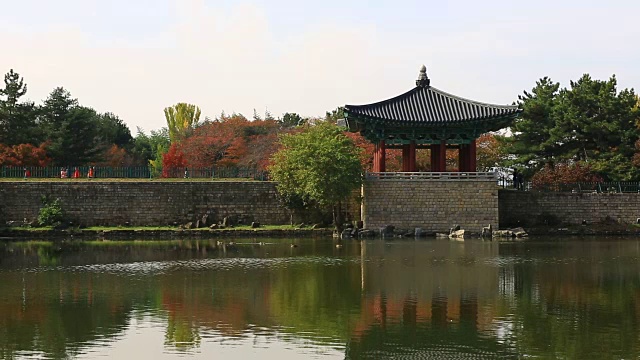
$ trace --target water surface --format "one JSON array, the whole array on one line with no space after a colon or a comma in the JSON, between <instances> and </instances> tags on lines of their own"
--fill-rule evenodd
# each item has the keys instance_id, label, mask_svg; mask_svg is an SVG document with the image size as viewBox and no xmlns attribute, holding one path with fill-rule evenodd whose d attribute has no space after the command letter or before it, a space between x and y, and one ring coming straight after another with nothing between
<instances>
[{"instance_id":1,"label":"water surface","mask_svg":"<svg viewBox=\"0 0 640 360\"><path fill-rule=\"evenodd\" d=\"M476 241L420 240L347 242L343 248L336 248L331 240L285 240L257 243L250 240L237 240L237 245L221 247L214 241L126 242L52 242L0 243L0 358L135 358L139 359L190 358L228 358L329 359L439 358L466 359L503 358L640 358L640 242L635 239L543 239L514 243L501 243Z\"/></svg>"}]
</instances>

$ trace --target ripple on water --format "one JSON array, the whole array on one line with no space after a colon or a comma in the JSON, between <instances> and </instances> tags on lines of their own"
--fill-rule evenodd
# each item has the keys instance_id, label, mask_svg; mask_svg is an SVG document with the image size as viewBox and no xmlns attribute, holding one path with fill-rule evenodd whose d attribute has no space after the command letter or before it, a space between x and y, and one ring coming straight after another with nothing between
<instances>
[{"instance_id":1,"label":"ripple on water","mask_svg":"<svg viewBox=\"0 0 640 360\"><path fill-rule=\"evenodd\" d=\"M252 270L264 268L283 268L303 264L316 264L326 266L337 266L353 262L359 262L359 259L347 259L328 257L291 257L289 258L236 258L214 259L200 259L173 261L96 264L73 266L43 267L37 267L23 270L30 273L51 272L87 272L120 275L125 276L151 276L164 274L179 270L200 271Z\"/></svg>"}]
</instances>

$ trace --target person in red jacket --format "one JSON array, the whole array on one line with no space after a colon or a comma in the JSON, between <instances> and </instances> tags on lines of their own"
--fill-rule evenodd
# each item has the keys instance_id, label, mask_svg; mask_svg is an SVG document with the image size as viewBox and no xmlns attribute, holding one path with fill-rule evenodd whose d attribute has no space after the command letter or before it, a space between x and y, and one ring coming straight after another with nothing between
<instances>
[{"instance_id":1,"label":"person in red jacket","mask_svg":"<svg viewBox=\"0 0 640 360\"><path fill-rule=\"evenodd\" d=\"M76 179L81 177L81 175L79 170L76 166L74 173L73 178L77 178Z\"/></svg>"}]
</instances>

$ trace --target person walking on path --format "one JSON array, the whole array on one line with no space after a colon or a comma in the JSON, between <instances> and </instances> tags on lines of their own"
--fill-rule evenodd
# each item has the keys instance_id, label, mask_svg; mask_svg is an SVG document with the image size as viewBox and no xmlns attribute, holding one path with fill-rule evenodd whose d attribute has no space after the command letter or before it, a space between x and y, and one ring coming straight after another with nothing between
<instances>
[{"instance_id":1,"label":"person walking on path","mask_svg":"<svg viewBox=\"0 0 640 360\"><path fill-rule=\"evenodd\" d=\"M518 174L518 189L520 190L524 190L524 176L522 172L521 172L519 173Z\"/></svg>"}]
</instances>

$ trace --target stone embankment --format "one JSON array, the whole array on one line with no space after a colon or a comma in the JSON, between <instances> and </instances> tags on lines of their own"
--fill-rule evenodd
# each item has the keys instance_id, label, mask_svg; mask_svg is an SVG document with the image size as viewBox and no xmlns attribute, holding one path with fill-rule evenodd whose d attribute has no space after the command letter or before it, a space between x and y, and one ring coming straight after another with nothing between
<instances>
[{"instance_id":1,"label":"stone embankment","mask_svg":"<svg viewBox=\"0 0 640 360\"><path fill-rule=\"evenodd\" d=\"M522 226L526 228L532 227L549 228L565 228L572 225L613 224L635 224L640 216L640 193L580 193L558 192L537 192L506 190L499 190L499 216L501 228Z\"/></svg>"},{"instance_id":2,"label":"stone embankment","mask_svg":"<svg viewBox=\"0 0 640 360\"><path fill-rule=\"evenodd\" d=\"M206 215L210 223L221 222L225 217L234 216L244 220L249 224L254 221L274 225L287 224L291 221L290 214L278 201L275 182L158 182L151 181L129 182L22 182L0 182L0 202L4 218L8 221L31 221L36 218L42 205L42 197L59 198L66 214L74 224L84 226L162 226L183 224L200 220Z\"/></svg>"},{"instance_id":3,"label":"stone embankment","mask_svg":"<svg viewBox=\"0 0 640 360\"><path fill-rule=\"evenodd\" d=\"M9 228L0 231L0 240L34 240L45 239L50 240L54 239L65 240L157 240L184 239L238 238L302 238L319 237L330 238L333 232L331 229L281 229L273 230L263 229L241 230L235 229L213 230L158 230L136 229L97 230L79 229L66 229L62 230L50 229L31 229Z\"/></svg>"}]
</instances>

